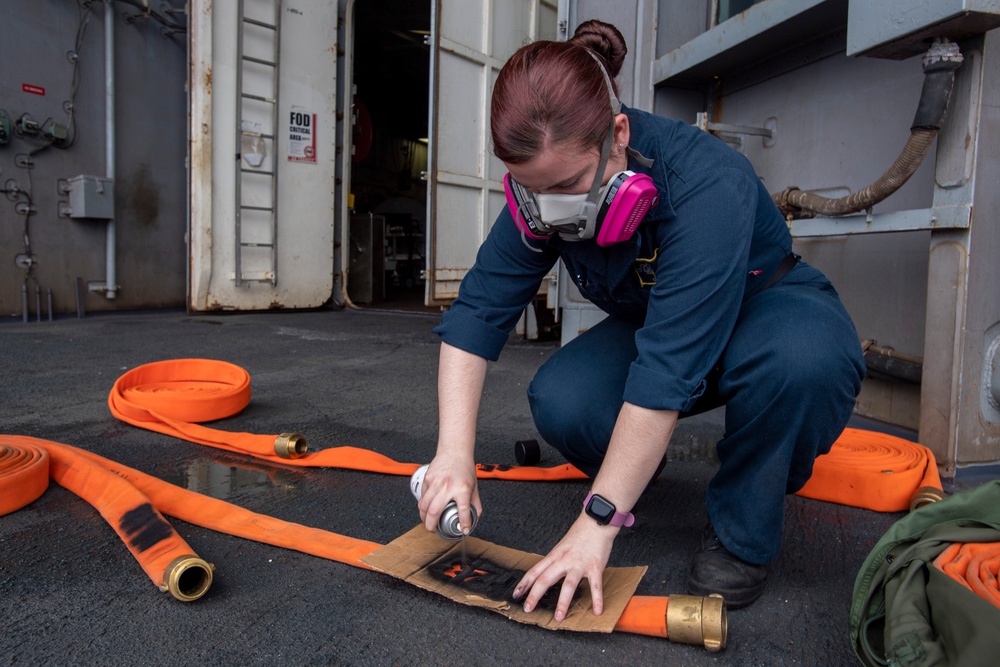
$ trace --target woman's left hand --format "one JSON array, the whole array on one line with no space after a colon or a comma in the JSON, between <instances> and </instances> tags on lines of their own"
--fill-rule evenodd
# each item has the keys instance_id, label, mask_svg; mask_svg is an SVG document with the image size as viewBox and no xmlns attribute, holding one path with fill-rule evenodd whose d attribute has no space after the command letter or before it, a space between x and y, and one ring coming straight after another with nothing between
<instances>
[{"instance_id":1,"label":"woman's left hand","mask_svg":"<svg viewBox=\"0 0 1000 667\"><path fill-rule=\"evenodd\" d=\"M599 616L603 610L603 573L609 558L614 539L619 531L618 527L600 525L592 518L582 513L559 543L540 561L527 572L516 587L513 595L516 600L527 592L524 607L525 612L531 612L548 589L563 580L554 617L557 622L564 620L575 592L584 577L589 581L594 613Z\"/></svg>"}]
</instances>

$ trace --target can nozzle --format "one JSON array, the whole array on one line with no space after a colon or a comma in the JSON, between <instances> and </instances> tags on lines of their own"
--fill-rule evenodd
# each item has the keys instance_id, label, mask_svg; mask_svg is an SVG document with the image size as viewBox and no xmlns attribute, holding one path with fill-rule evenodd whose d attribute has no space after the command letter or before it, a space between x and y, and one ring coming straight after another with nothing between
<instances>
[{"instance_id":1,"label":"can nozzle","mask_svg":"<svg viewBox=\"0 0 1000 667\"><path fill-rule=\"evenodd\" d=\"M459 522L459 515L456 501L451 501L445 508L439 519L436 529L437 534L445 540L456 541L461 539L466 536L462 531ZM470 509L472 520L472 525L469 529L469 535L475 529L478 519L476 508L473 505Z\"/></svg>"}]
</instances>

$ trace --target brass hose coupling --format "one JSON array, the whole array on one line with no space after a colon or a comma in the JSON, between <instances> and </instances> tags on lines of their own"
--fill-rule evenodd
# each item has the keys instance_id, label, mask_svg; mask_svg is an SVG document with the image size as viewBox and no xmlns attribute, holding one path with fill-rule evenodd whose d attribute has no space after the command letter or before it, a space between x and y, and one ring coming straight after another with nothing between
<instances>
[{"instance_id":1,"label":"brass hose coupling","mask_svg":"<svg viewBox=\"0 0 1000 667\"><path fill-rule=\"evenodd\" d=\"M909 510L912 512L920 507L945 499L944 492L940 489L929 486L925 486L918 489L911 499Z\"/></svg>"},{"instance_id":2,"label":"brass hose coupling","mask_svg":"<svg viewBox=\"0 0 1000 667\"><path fill-rule=\"evenodd\" d=\"M165 592L169 591L173 597L182 602L192 602L203 596L211 586L215 566L194 555L186 555L177 557L169 563L164 573L163 582L160 586L160 590Z\"/></svg>"},{"instance_id":3,"label":"brass hose coupling","mask_svg":"<svg viewBox=\"0 0 1000 667\"><path fill-rule=\"evenodd\" d=\"M709 652L719 652L726 646L728 631L726 604L724 598L718 594L712 594L706 597L685 595L670 595L667 602L666 619L669 640L674 642L701 645Z\"/></svg>"},{"instance_id":4,"label":"brass hose coupling","mask_svg":"<svg viewBox=\"0 0 1000 667\"><path fill-rule=\"evenodd\" d=\"M299 434L295 433L282 433L275 439L274 448L275 454L282 458L294 459L305 455L308 450L308 444L305 438Z\"/></svg>"}]
</instances>

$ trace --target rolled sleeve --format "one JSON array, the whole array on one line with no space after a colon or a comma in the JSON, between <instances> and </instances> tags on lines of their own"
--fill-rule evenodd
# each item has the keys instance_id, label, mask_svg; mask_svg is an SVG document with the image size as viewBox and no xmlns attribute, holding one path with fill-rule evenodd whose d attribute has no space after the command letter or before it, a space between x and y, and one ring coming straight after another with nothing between
<instances>
[{"instance_id":1,"label":"rolled sleeve","mask_svg":"<svg viewBox=\"0 0 1000 667\"><path fill-rule=\"evenodd\" d=\"M460 309L445 312L440 324L432 330L439 335L442 341L452 346L492 361L496 361L509 336L509 332L488 323Z\"/></svg>"},{"instance_id":2,"label":"rolled sleeve","mask_svg":"<svg viewBox=\"0 0 1000 667\"><path fill-rule=\"evenodd\" d=\"M697 400L704 392L707 385L705 380L692 381L680 378L675 375L661 372L634 362L630 368L623 397L626 402L653 410L676 410L682 412L690 411Z\"/></svg>"}]
</instances>

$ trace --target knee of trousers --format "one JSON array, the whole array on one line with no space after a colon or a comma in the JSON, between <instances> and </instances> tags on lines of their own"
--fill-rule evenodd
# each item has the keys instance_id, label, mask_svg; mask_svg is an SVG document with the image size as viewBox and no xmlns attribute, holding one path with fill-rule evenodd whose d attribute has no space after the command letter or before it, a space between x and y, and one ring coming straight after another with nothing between
<instances>
[{"instance_id":1,"label":"knee of trousers","mask_svg":"<svg viewBox=\"0 0 1000 667\"><path fill-rule=\"evenodd\" d=\"M569 461L586 472L592 468L595 472L605 455L613 424L602 424L597 415L604 410L587 410L586 399L571 391L566 391L565 382L559 387L550 386L546 388L544 383L533 381L529 386L527 393L529 405L536 429L543 439L557 450Z\"/></svg>"}]
</instances>

